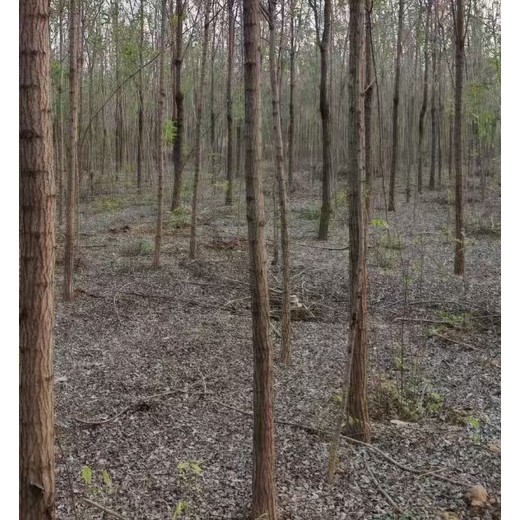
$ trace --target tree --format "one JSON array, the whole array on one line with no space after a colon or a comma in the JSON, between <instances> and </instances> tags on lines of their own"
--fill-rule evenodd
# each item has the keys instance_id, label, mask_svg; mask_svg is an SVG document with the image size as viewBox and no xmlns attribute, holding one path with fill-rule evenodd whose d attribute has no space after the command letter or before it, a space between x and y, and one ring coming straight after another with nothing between
<instances>
[{"instance_id":1,"label":"tree","mask_svg":"<svg viewBox=\"0 0 520 520\"><path fill-rule=\"evenodd\" d=\"M137 155L137 190L140 192L142 188L143 152L144 128L144 102L143 67L144 64L143 59L144 33L144 0L140 0L139 17L140 36L139 53L139 64L138 97L139 102L138 113L138 132Z\"/></svg>"},{"instance_id":2,"label":"tree","mask_svg":"<svg viewBox=\"0 0 520 520\"><path fill-rule=\"evenodd\" d=\"M162 0L161 7L161 29L159 47L159 75L157 105L156 122L157 136L156 134L157 158L158 184L157 209L157 218L154 253L153 266L156 269L160 267L160 259L162 240L163 199L164 152L164 131L163 127L164 117L165 92L164 81L164 72L166 29L166 0Z\"/></svg>"},{"instance_id":3,"label":"tree","mask_svg":"<svg viewBox=\"0 0 520 520\"><path fill-rule=\"evenodd\" d=\"M233 172L233 113L232 90L233 62L234 57L235 35L235 22L233 10L234 0L227 0L228 14L228 66L226 87L227 131L227 161L226 165L227 179L227 183L225 201L225 205L231 205L233 198L233 181L234 177Z\"/></svg>"},{"instance_id":4,"label":"tree","mask_svg":"<svg viewBox=\"0 0 520 520\"><path fill-rule=\"evenodd\" d=\"M20 84L19 113L19 165L20 223L19 229L20 245L20 297L19 301L20 337L20 436L19 511L21 520L51 520L55 518L54 433L54 388L53 365L55 229L55 188L54 184L50 80L50 59L51 51L49 26L50 2L46 0L25 0L20 3L19 34Z\"/></svg>"},{"instance_id":5,"label":"tree","mask_svg":"<svg viewBox=\"0 0 520 520\"><path fill-rule=\"evenodd\" d=\"M64 258L64 299L69 300L73 299L74 289L74 264L76 251L77 227L77 184L79 177L78 144L79 98L80 68L79 37L81 33L80 26L80 0L70 0L69 9L69 126L67 196L65 241Z\"/></svg>"},{"instance_id":6,"label":"tree","mask_svg":"<svg viewBox=\"0 0 520 520\"><path fill-rule=\"evenodd\" d=\"M399 112L400 79L401 69L402 41L404 10L404 0L399 0L398 28L397 45L395 64L395 71L392 118L392 153L389 194L388 211L395 211L395 195L396 173L398 162L398 144L399 130L398 126Z\"/></svg>"},{"instance_id":7,"label":"tree","mask_svg":"<svg viewBox=\"0 0 520 520\"><path fill-rule=\"evenodd\" d=\"M174 78L174 93L176 108L176 135L173 147L174 173L174 182L171 209L173 212L180 207L181 201L183 166L184 116L184 95L182 89L183 40L183 22L185 6L183 0L176 0L176 12L173 23L176 36L174 50L175 73Z\"/></svg>"},{"instance_id":8,"label":"tree","mask_svg":"<svg viewBox=\"0 0 520 520\"><path fill-rule=\"evenodd\" d=\"M364 45L364 16L363 12L364 0L351 0L350 11L349 41L350 45L349 62L349 80L348 159L347 170L349 185L349 245L350 293L349 361L346 368L342 391L342 410L338 417L334 438L331 444L329 459L328 482L332 481L336 466L340 437L344 418L348 420L350 433L365 442L369 442L371 433L368 411L367 386L368 364L368 344L366 335L367 319L366 219L363 192L364 154L364 93L363 68L365 64L363 55Z\"/></svg>"},{"instance_id":9,"label":"tree","mask_svg":"<svg viewBox=\"0 0 520 520\"><path fill-rule=\"evenodd\" d=\"M454 129L454 150L455 172L455 250L454 273L457 275L463 275L465 266L464 247L464 227L463 204L462 145L462 96L464 61L464 41L465 37L464 28L464 7L463 0L456 0L456 5L454 5L454 0L452 0L452 8L454 20L455 56L455 106Z\"/></svg>"},{"instance_id":10,"label":"tree","mask_svg":"<svg viewBox=\"0 0 520 520\"><path fill-rule=\"evenodd\" d=\"M196 117L195 140L195 167L193 185L191 216L190 241L189 257L193 260L196 256L196 239L197 217L198 189L201 166L201 144L202 124L203 108L207 55L209 40L210 15L211 9L211 2L206 1L205 5L204 26L202 52L198 89L196 93Z\"/></svg>"},{"instance_id":11,"label":"tree","mask_svg":"<svg viewBox=\"0 0 520 520\"><path fill-rule=\"evenodd\" d=\"M260 159L260 10L259 0L243 0L244 73L245 117L245 166L251 300L254 364L254 381L253 406L254 418L253 451L252 519L265 518L269 520L277 520L275 480L274 418L273 403L272 345L270 334L269 301L267 270L264 203L261 172L259 167Z\"/></svg>"},{"instance_id":12,"label":"tree","mask_svg":"<svg viewBox=\"0 0 520 520\"><path fill-rule=\"evenodd\" d=\"M269 55L273 126L273 131L275 147L275 173L278 185L278 194L280 214L280 227L281 237L283 290L282 291L282 343L281 362L286 363L290 362L291 343L291 320L290 297L289 234L288 229L287 186L284 167L284 160L282 130L280 110L279 82L277 71L276 48L276 0L269 0L268 7L268 17L270 37L269 42Z\"/></svg>"},{"instance_id":13,"label":"tree","mask_svg":"<svg viewBox=\"0 0 520 520\"><path fill-rule=\"evenodd\" d=\"M329 80L330 56L329 48L330 46L330 36L332 21L332 4L331 0L324 0L323 25L323 32L320 40L320 29L318 7L314 0L308 0L314 13L317 36L317 41L320 52L320 110L322 125L322 201L318 238L320 240L327 240L330 217L332 212L331 199L331 178L332 174L331 157L331 134Z\"/></svg>"}]
</instances>

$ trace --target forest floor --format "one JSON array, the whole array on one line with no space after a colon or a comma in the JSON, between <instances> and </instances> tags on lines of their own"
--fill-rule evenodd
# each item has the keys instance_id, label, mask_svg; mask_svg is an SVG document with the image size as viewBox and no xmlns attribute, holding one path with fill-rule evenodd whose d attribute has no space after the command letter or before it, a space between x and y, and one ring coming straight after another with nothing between
<instances>
[{"instance_id":1,"label":"forest floor","mask_svg":"<svg viewBox=\"0 0 520 520\"><path fill-rule=\"evenodd\" d=\"M280 520L379 519L384 520L500 518L500 187L491 188L484 204L476 191L469 192L465 278L453 276L453 207L446 190L426 193L407 205L399 198L397 213L386 216L379 201L374 204L369 242L370 394L374 449L342 440L338 473L332 486L325 483L329 441L327 433L334 426L347 351L348 250L346 190L339 182L329 242L317 242L319 186L297 189L291 199L291 268L294 294L312 311L308 320L293 322L293 352L290 366L275 364L276 418L276 439L277 465L276 474ZM151 269L155 220L154 194L102 195L81 207L81 249L76 280L77 294L72 303L58 300L56 346L58 519L114 518L83 499L100 504L128 519L247 519L251 497L252 455L252 359L247 239L242 185L239 205L224 207L221 186L208 188L202 197L198 233L198 260L188 260L189 213L165 214L162 268ZM468 509L465 497L469 485L483 484L492 499L484 509ZM277 359L279 351L279 322L273 321ZM62 269L58 262L57 282L60 293ZM273 266L272 283L281 277ZM74 488L76 515L70 496Z\"/></svg>"}]
</instances>

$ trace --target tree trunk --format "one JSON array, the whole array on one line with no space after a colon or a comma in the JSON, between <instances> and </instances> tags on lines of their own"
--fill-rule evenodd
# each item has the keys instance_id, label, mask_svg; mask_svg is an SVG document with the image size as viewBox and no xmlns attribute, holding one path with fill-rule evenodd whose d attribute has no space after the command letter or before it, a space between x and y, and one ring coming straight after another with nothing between
<instances>
[{"instance_id":1,"label":"tree trunk","mask_svg":"<svg viewBox=\"0 0 520 520\"><path fill-rule=\"evenodd\" d=\"M254 413L252 506L251 519L256 520L260 517L270 520L277 520L275 480L274 417L273 403L274 393L272 367L272 345L270 335L269 298L267 270L264 203L261 171L259 167L260 159L260 11L259 0L243 0L244 56L245 126L245 159L246 193L250 270L250 278L254 363L254 384L253 405Z\"/></svg>"},{"instance_id":2,"label":"tree trunk","mask_svg":"<svg viewBox=\"0 0 520 520\"><path fill-rule=\"evenodd\" d=\"M226 89L227 105L227 163L226 167L227 175L227 181L225 201L225 205L232 205L233 197L233 182L234 178L233 169L233 113L232 90L233 61L234 59L235 33L235 23L233 9L234 0L228 0L227 4L228 6L228 69Z\"/></svg>"},{"instance_id":3,"label":"tree trunk","mask_svg":"<svg viewBox=\"0 0 520 520\"><path fill-rule=\"evenodd\" d=\"M426 115L428 96L429 60L429 51L428 47L429 43L429 33L431 9L431 4L433 0L427 0L427 13L425 27L424 59L424 72L423 93L423 97L419 120L419 133L418 156L418 175L417 188L419 193L422 193L423 185L422 173L423 161L423 150L425 115Z\"/></svg>"},{"instance_id":4,"label":"tree trunk","mask_svg":"<svg viewBox=\"0 0 520 520\"><path fill-rule=\"evenodd\" d=\"M370 220L373 172L372 155L372 114L373 92L373 68L371 46L371 13L373 0L366 0L365 9L365 81L364 112L365 134L365 189L366 215L367 221Z\"/></svg>"},{"instance_id":5,"label":"tree trunk","mask_svg":"<svg viewBox=\"0 0 520 520\"><path fill-rule=\"evenodd\" d=\"M438 67L437 52L438 30L437 23L433 25L434 29L432 43L432 78L431 101L431 145L430 168L429 190L435 190L435 184L436 156L437 154L437 127L438 123L437 118L437 108L438 94L435 90L439 88L438 81ZM434 14L435 16L437 10L436 3Z\"/></svg>"},{"instance_id":6,"label":"tree trunk","mask_svg":"<svg viewBox=\"0 0 520 520\"><path fill-rule=\"evenodd\" d=\"M456 4L454 25L455 47L455 107L454 130L454 149L455 171L455 247L454 273L457 275L463 275L465 266L464 249L464 229L463 202L462 145L462 100L464 57L464 11L463 0L455 0Z\"/></svg>"},{"instance_id":7,"label":"tree trunk","mask_svg":"<svg viewBox=\"0 0 520 520\"><path fill-rule=\"evenodd\" d=\"M291 0L290 9L291 13L290 20L290 69L289 92L289 119L288 142L288 177L289 187L292 188L294 179L293 180L294 172L294 101L295 79L295 55L296 51L295 42L294 21L295 16L295 0Z\"/></svg>"},{"instance_id":8,"label":"tree trunk","mask_svg":"<svg viewBox=\"0 0 520 520\"><path fill-rule=\"evenodd\" d=\"M144 95L143 88L144 90L143 81L143 57L144 35L144 0L140 0L140 34L139 57L139 61L140 67L138 85L138 100L139 104L138 113L138 132L137 155L137 188L138 192L141 192L142 187L143 151L144 125Z\"/></svg>"},{"instance_id":9,"label":"tree trunk","mask_svg":"<svg viewBox=\"0 0 520 520\"><path fill-rule=\"evenodd\" d=\"M204 32L202 48L202 54L198 90L196 93L196 117L195 140L195 165L192 200L191 219L189 257L193 260L196 256L196 243L197 215L198 189L201 165L201 139L202 117L206 70L207 54L209 42L209 36L210 16L211 2L207 1L205 6L204 27Z\"/></svg>"},{"instance_id":10,"label":"tree trunk","mask_svg":"<svg viewBox=\"0 0 520 520\"><path fill-rule=\"evenodd\" d=\"M183 168L184 113L184 97L181 80L183 57L183 43L182 32L184 12L184 4L183 0L177 0L176 5L175 27L176 31L175 56L175 77L174 81L176 110L176 137L174 143L174 182L171 209L173 212L181 206L181 199Z\"/></svg>"},{"instance_id":11,"label":"tree trunk","mask_svg":"<svg viewBox=\"0 0 520 520\"><path fill-rule=\"evenodd\" d=\"M116 161L116 180L122 171L123 163L123 119L122 96L122 89L118 89L116 92L116 102L115 125L116 136L115 137ZM120 82L120 53L119 20L119 2L116 0L113 5L114 7L114 21L115 43L115 64L116 88Z\"/></svg>"},{"instance_id":12,"label":"tree trunk","mask_svg":"<svg viewBox=\"0 0 520 520\"><path fill-rule=\"evenodd\" d=\"M395 211L395 195L396 173L398 165L398 157L399 147L398 140L399 134L398 121L400 86L402 43L403 24L404 14L404 0L399 0L398 28L397 47L395 63L395 71L392 118L392 153L390 177L388 211Z\"/></svg>"},{"instance_id":13,"label":"tree trunk","mask_svg":"<svg viewBox=\"0 0 520 520\"><path fill-rule=\"evenodd\" d=\"M320 45L320 110L322 122L323 169L322 186L322 203L320 219L318 240L327 240L330 217L332 212L331 201L331 133L330 111L329 88L329 75L330 55L329 51L330 43L330 32L332 20L332 4L331 0L324 0L324 22L322 38Z\"/></svg>"},{"instance_id":14,"label":"tree trunk","mask_svg":"<svg viewBox=\"0 0 520 520\"><path fill-rule=\"evenodd\" d=\"M54 433L54 386L53 365L55 231L55 188L54 184L50 78L50 60L51 52L49 23L51 2L44 0L27 0L20 3L19 20L19 186L20 208L19 221L20 266L19 311L20 408L19 423L19 519L24 520L53 520L55 516Z\"/></svg>"},{"instance_id":15,"label":"tree trunk","mask_svg":"<svg viewBox=\"0 0 520 520\"><path fill-rule=\"evenodd\" d=\"M159 77L157 107L156 123L157 133L156 137L157 155L157 165L158 177L157 218L154 253L153 266L156 269L160 267L160 260L162 240L163 199L164 152L164 131L163 127L165 98L166 96L164 84L164 73L166 29L166 0L162 0L161 7L161 25L159 59L158 67L159 69Z\"/></svg>"},{"instance_id":16,"label":"tree trunk","mask_svg":"<svg viewBox=\"0 0 520 520\"><path fill-rule=\"evenodd\" d=\"M281 359L282 363L289 363L291 354L291 322L290 299L290 273L287 193L284 165L283 145L279 93L279 83L277 75L276 44L276 0L269 0L268 8L269 18L270 43L269 48L271 94L272 98L273 131L275 144L275 170L278 186L278 195L280 210L280 224L282 259L282 276L283 280L282 303L282 336Z\"/></svg>"},{"instance_id":17,"label":"tree trunk","mask_svg":"<svg viewBox=\"0 0 520 520\"><path fill-rule=\"evenodd\" d=\"M79 165L78 158L78 122L79 82L79 72L78 68L79 56L80 14L79 0L70 0L69 9L69 121L68 175L67 186L66 230L65 235L64 264L64 297L67 301L73 299L74 289L74 264L77 242L77 182L79 175L78 169Z\"/></svg>"}]
</instances>

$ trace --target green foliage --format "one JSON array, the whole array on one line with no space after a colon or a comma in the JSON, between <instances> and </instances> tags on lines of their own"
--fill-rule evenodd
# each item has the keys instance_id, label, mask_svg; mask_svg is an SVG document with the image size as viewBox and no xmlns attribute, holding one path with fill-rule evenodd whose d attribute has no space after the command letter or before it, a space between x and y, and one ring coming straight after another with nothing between
<instances>
[{"instance_id":1,"label":"green foliage","mask_svg":"<svg viewBox=\"0 0 520 520\"><path fill-rule=\"evenodd\" d=\"M400 250L404 248L404 244L402 242L399 237L395 236L396 235L386 234L381 240L381 246L386 249L396 250Z\"/></svg>"},{"instance_id":2,"label":"green foliage","mask_svg":"<svg viewBox=\"0 0 520 520\"><path fill-rule=\"evenodd\" d=\"M102 197L93 202L93 206L94 212L105 213L119 211L125 206L125 202L122 198L118 198L110 196L105 196L107 197Z\"/></svg>"},{"instance_id":3,"label":"green foliage","mask_svg":"<svg viewBox=\"0 0 520 520\"><path fill-rule=\"evenodd\" d=\"M92 485L93 476L93 472L91 468L88 466L84 466L82 469L82 478L85 484L88 486Z\"/></svg>"},{"instance_id":4,"label":"green foliage","mask_svg":"<svg viewBox=\"0 0 520 520\"><path fill-rule=\"evenodd\" d=\"M154 245L151 241L147 240L140 240L127 243L122 246L120 250L120 255L125 257L144 256L149 256L153 254L154 250Z\"/></svg>"},{"instance_id":5,"label":"green foliage","mask_svg":"<svg viewBox=\"0 0 520 520\"><path fill-rule=\"evenodd\" d=\"M173 515L172 520L178 520L187 510L189 505L187 501L185 500L181 500L177 505Z\"/></svg>"},{"instance_id":6,"label":"green foliage","mask_svg":"<svg viewBox=\"0 0 520 520\"><path fill-rule=\"evenodd\" d=\"M173 229L178 229L183 228L189 225L190 223L191 210L185 206L180 206L174 211L169 213L168 220L168 225Z\"/></svg>"},{"instance_id":7,"label":"green foliage","mask_svg":"<svg viewBox=\"0 0 520 520\"><path fill-rule=\"evenodd\" d=\"M187 461L178 464L177 467L178 470L182 476L186 476L192 473L197 476L201 476L203 472L199 462L195 461Z\"/></svg>"},{"instance_id":8,"label":"green foliage","mask_svg":"<svg viewBox=\"0 0 520 520\"><path fill-rule=\"evenodd\" d=\"M224 193L226 193L229 187L229 182L226 180L222 180L224 181L216 181L212 184L215 188Z\"/></svg>"},{"instance_id":9,"label":"green foliage","mask_svg":"<svg viewBox=\"0 0 520 520\"><path fill-rule=\"evenodd\" d=\"M474 442L480 443L482 440L482 425L480 419L476 417L472 416L468 416L466 419L466 423L469 428L471 432L471 436Z\"/></svg>"},{"instance_id":10,"label":"green foliage","mask_svg":"<svg viewBox=\"0 0 520 520\"><path fill-rule=\"evenodd\" d=\"M389 229L389 225L387 221L383 219L377 218L373 219L372 220L371 224L374 228L385 229Z\"/></svg>"},{"instance_id":11,"label":"green foliage","mask_svg":"<svg viewBox=\"0 0 520 520\"><path fill-rule=\"evenodd\" d=\"M87 488L88 493L92 495L97 495L106 496L111 495L115 493L115 488L111 477L109 473L106 469L102 470L101 475L102 484L96 484L96 480L94 472L91 467L87 466L83 466L81 473L81 477L84 483Z\"/></svg>"},{"instance_id":12,"label":"green foliage","mask_svg":"<svg viewBox=\"0 0 520 520\"><path fill-rule=\"evenodd\" d=\"M164 130L163 128L164 141L167 146L172 146L175 141L178 135L178 126L176 121L167 118L164 122Z\"/></svg>"}]
</instances>

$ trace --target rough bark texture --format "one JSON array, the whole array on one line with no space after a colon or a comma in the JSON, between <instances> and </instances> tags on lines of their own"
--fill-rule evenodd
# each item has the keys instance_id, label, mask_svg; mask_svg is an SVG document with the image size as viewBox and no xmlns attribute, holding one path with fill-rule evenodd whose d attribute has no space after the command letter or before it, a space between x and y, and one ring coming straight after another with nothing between
<instances>
[{"instance_id":1,"label":"rough bark texture","mask_svg":"<svg viewBox=\"0 0 520 520\"><path fill-rule=\"evenodd\" d=\"M201 66L199 80L198 90L196 94L196 117L195 140L195 158L193 188L191 215L190 242L189 257L193 260L196 256L196 244L198 189L201 166L201 150L202 116L205 82L207 55L209 40L210 12L211 2L206 2L204 21L204 32L202 50Z\"/></svg>"},{"instance_id":2,"label":"rough bark texture","mask_svg":"<svg viewBox=\"0 0 520 520\"><path fill-rule=\"evenodd\" d=\"M19 519L24 520L50 520L55 518L54 435L54 387L53 364L55 230L55 189L54 185L50 83L50 58L51 54L49 24L50 4L49 0L26 0L20 3L19 34L19 80L20 84L19 111L19 187L20 207L19 238L20 242L19 355L20 364L19 497Z\"/></svg>"},{"instance_id":3,"label":"rough bark texture","mask_svg":"<svg viewBox=\"0 0 520 520\"><path fill-rule=\"evenodd\" d=\"M431 108L430 112L431 116L431 144L430 167L429 190L435 190L435 174L437 151L437 127L438 123L437 118L437 101L438 79L437 41L437 32L438 30L436 22L432 40L432 78L431 101Z\"/></svg>"},{"instance_id":4,"label":"rough bark texture","mask_svg":"<svg viewBox=\"0 0 520 520\"><path fill-rule=\"evenodd\" d=\"M283 281L282 300L282 334L281 361L289 364L291 353L291 321L290 298L290 271L287 192L284 162L282 131L280 108L279 85L277 71L276 48L276 0L270 0L268 5L270 40L269 51L273 125L273 132L275 144L275 170L278 186L278 197L280 212L280 225L282 260L282 277Z\"/></svg>"},{"instance_id":5,"label":"rough bark texture","mask_svg":"<svg viewBox=\"0 0 520 520\"><path fill-rule=\"evenodd\" d=\"M227 4L228 6L228 70L226 87L227 107L227 162L226 166L227 178L227 183L225 201L225 205L231 205L233 200L233 182L234 178L233 167L233 119L232 82L234 53L235 37L235 23L233 10L234 0L228 0Z\"/></svg>"},{"instance_id":6,"label":"rough bark texture","mask_svg":"<svg viewBox=\"0 0 520 520\"><path fill-rule=\"evenodd\" d=\"M323 155L322 200L318 239L327 241L329 224L332 209L331 204L331 131L329 90L330 40L330 34L332 19L332 5L331 0L324 0L324 11L323 32L320 44L320 111L322 122L322 151Z\"/></svg>"},{"instance_id":7,"label":"rough bark texture","mask_svg":"<svg viewBox=\"0 0 520 520\"><path fill-rule=\"evenodd\" d=\"M464 60L464 11L463 0L456 0L455 18L454 22L455 40L455 106L454 129L454 137L453 141L454 147L455 175L455 249L454 274L463 275L465 266L464 251L464 229L463 202L462 145L462 95Z\"/></svg>"},{"instance_id":8,"label":"rough bark texture","mask_svg":"<svg viewBox=\"0 0 520 520\"><path fill-rule=\"evenodd\" d=\"M372 115L373 93L373 68L371 46L372 37L371 36L371 22L372 0L366 0L365 7L365 79L364 112L365 134L365 193L366 211L367 219L370 220L371 206L371 197L373 173L372 153Z\"/></svg>"},{"instance_id":9,"label":"rough bark texture","mask_svg":"<svg viewBox=\"0 0 520 520\"><path fill-rule=\"evenodd\" d=\"M184 129L184 97L181 80L183 57L183 37L182 39L184 9L183 0L177 0L176 5L175 28L176 32L175 53L175 76L174 81L176 112L176 137L174 143L174 152L173 156L174 162L174 183L171 210L174 211L180 207L181 202L181 198L183 167L183 151Z\"/></svg>"},{"instance_id":10,"label":"rough bark texture","mask_svg":"<svg viewBox=\"0 0 520 520\"><path fill-rule=\"evenodd\" d=\"M160 50L159 61L158 65L159 69L159 80L156 119L157 136L156 134L157 156L158 186L157 209L157 217L154 252L153 267L157 269L160 265L161 259L160 260L162 241L163 198L164 155L164 135L163 127L165 99L166 95L165 91L164 82L165 43L166 37L166 0L162 0L161 7L161 21Z\"/></svg>"},{"instance_id":11,"label":"rough bark texture","mask_svg":"<svg viewBox=\"0 0 520 520\"><path fill-rule=\"evenodd\" d=\"M80 11L79 0L70 0L69 11L69 125L68 132L69 136L68 157L67 196L65 241L64 258L64 297L67 301L72 299L74 291L74 262L76 250L77 228L77 181L79 177L78 145L79 75L78 63L79 57Z\"/></svg>"},{"instance_id":12,"label":"rough bark texture","mask_svg":"<svg viewBox=\"0 0 520 520\"><path fill-rule=\"evenodd\" d=\"M400 75L401 71L402 41L404 10L404 0L399 0L398 28L397 41L397 46L395 64L394 92L393 97L392 128L392 153L390 177L388 211L395 211L395 196L396 174L398 164L399 130L398 126L399 114Z\"/></svg>"},{"instance_id":13,"label":"rough bark texture","mask_svg":"<svg viewBox=\"0 0 520 520\"><path fill-rule=\"evenodd\" d=\"M363 0L351 1L350 15L349 98L350 102L349 113L348 168L349 190L349 245L351 293L349 346L352 350L352 357L348 396L348 421L351 434L366 442L370 441L371 431L368 410L368 344L366 334L367 308L366 233L367 229L363 191L364 164L363 63L363 36Z\"/></svg>"},{"instance_id":14,"label":"rough bark texture","mask_svg":"<svg viewBox=\"0 0 520 520\"><path fill-rule=\"evenodd\" d=\"M431 4L432 0L427 0L427 14L425 26L424 58L424 70L423 93L423 97L419 120L419 133L418 156L418 166L417 189L419 193L422 193L423 187L422 169L423 165L423 152L424 130L424 124L427 107L428 95L429 62L429 30L430 24Z\"/></svg>"},{"instance_id":15,"label":"rough bark texture","mask_svg":"<svg viewBox=\"0 0 520 520\"><path fill-rule=\"evenodd\" d=\"M140 69L139 73L138 92L139 107L138 110L138 132L137 155L137 189L140 193L142 186L143 149L144 125L144 110L143 73L142 69L143 65L144 26L144 0L140 0L140 34L139 57Z\"/></svg>"},{"instance_id":16,"label":"rough bark texture","mask_svg":"<svg viewBox=\"0 0 520 520\"><path fill-rule=\"evenodd\" d=\"M290 68L289 91L289 118L288 141L288 177L289 187L293 187L294 151L294 101L295 79L295 55L296 51L295 42L294 22L295 14L295 0L291 0L290 9Z\"/></svg>"},{"instance_id":17,"label":"rough bark texture","mask_svg":"<svg viewBox=\"0 0 520 520\"><path fill-rule=\"evenodd\" d=\"M254 418L252 504L251 518L255 520L261 517L267 520L277 520L276 506L274 428L272 356L272 345L270 335L268 279L266 254L265 215L261 173L259 168L260 158L260 10L259 0L243 0L244 53L245 125L245 167L247 212L250 270L250 280L253 338L254 366L254 385L253 402Z\"/></svg>"}]
</instances>

